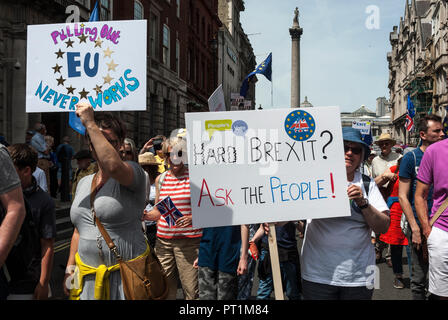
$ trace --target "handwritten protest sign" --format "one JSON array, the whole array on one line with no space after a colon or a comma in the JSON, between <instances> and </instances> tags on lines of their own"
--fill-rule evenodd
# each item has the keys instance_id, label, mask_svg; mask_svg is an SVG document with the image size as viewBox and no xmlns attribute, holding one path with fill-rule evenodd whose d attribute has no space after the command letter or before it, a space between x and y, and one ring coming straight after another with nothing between
<instances>
[{"instance_id":1,"label":"handwritten protest sign","mask_svg":"<svg viewBox=\"0 0 448 320\"><path fill-rule=\"evenodd\" d=\"M370 134L370 130L371 124L369 121L358 121L354 120L352 123L352 127L361 131L361 134L365 134L366 135Z\"/></svg>"},{"instance_id":2,"label":"handwritten protest sign","mask_svg":"<svg viewBox=\"0 0 448 320\"><path fill-rule=\"evenodd\" d=\"M286 109L205 113L186 113L188 154L193 222L194 227L206 227L295 220L346 216L350 214L349 201L347 195L347 182L344 158L342 133L339 108L335 107L323 107L304 109Z\"/></svg>"},{"instance_id":3,"label":"handwritten protest sign","mask_svg":"<svg viewBox=\"0 0 448 320\"><path fill-rule=\"evenodd\" d=\"M76 103L83 98L87 99L96 111L139 110L146 110L146 20L132 20L130 21L113 21L87 22L67 24L33 25L28 26L27 43L27 67L26 112L59 112L74 111Z\"/></svg>"}]
</instances>

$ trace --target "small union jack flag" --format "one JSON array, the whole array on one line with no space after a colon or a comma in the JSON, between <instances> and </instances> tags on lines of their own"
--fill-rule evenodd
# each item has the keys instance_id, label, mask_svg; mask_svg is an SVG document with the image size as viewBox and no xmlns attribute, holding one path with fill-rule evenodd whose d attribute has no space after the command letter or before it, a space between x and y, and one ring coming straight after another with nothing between
<instances>
[{"instance_id":1,"label":"small union jack flag","mask_svg":"<svg viewBox=\"0 0 448 320\"><path fill-rule=\"evenodd\" d=\"M407 114L406 117L406 121L405 126L407 131L412 131L414 128L414 122L412 118L411 118L409 114Z\"/></svg>"},{"instance_id":2,"label":"small union jack flag","mask_svg":"<svg viewBox=\"0 0 448 320\"><path fill-rule=\"evenodd\" d=\"M174 204L169 196L167 196L167 197L160 201L155 205L170 227L174 226L176 222L179 218L183 216L183 215L177 208Z\"/></svg>"}]
</instances>

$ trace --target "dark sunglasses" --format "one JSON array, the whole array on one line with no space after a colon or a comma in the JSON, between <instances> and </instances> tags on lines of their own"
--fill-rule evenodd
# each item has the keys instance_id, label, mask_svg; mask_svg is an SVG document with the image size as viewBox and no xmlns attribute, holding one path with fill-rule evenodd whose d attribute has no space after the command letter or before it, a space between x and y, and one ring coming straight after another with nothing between
<instances>
[{"instance_id":1,"label":"dark sunglasses","mask_svg":"<svg viewBox=\"0 0 448 320\"><path fill-rule=\"evenodd\" d=\"M177 157L180 157L178 158L182 157L183 154L181 149L180 151L177 152ZM168 157L166 158L170 157L170 152L166 152L165 154L164 152L165 157Z\"/></svg>"},{"instance_id":2,"label":"dark sunglasses","mask_svg":"<svg viewBox=\"0 0 448 320\"><path fill-rule=\"evenodd\" d=\"M350 149L352 152L352 153L357 155L361 154L362 150L362 147L351 147L347 145L344 145L344 152L347 153Z\"/></svg>"}]
</instances>

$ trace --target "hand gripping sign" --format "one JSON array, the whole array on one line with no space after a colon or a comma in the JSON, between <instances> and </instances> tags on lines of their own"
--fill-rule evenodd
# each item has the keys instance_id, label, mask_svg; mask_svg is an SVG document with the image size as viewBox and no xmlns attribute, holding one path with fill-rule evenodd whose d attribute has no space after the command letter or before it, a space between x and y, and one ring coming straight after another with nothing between
<instances>
[{"instance_id":1,"label":"hand gripping sign","mask_svg":"<svg viewBox=\"0 0 448 320\"><path fill-rule=\"evenodd\" d=\"M27 43L27 73L26 112L54 112L75 111L75 106L81 98L86 98L96 111L141 110L146 110L146 20L134 20L130 21L108 21L65 24L33 25L28 26Z\"/></svg>"},{"instance_id":2,"label":"hand gripping sign","mask_svg":"<svg viewBox=\"0 0 448 320\"><path fill-rule=\"evenodd\" d=\"M192 213L194 227L207 227L281 221L289 221L312 218L322 218L346 216L350 214L349 203L346 191L346 180L340 112L338 107L316 107L304 109L285 109L225 112L217 113L187 113L186 118Z\"/></svg>"}]
</instances>

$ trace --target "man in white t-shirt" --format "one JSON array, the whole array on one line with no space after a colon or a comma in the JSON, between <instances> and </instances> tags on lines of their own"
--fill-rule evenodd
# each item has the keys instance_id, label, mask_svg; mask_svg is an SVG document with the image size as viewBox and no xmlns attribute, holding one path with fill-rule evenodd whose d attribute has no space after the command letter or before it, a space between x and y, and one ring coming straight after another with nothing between
<instances>
[{"instance_id":1,"label":"man in white t-shirt","mask_svg":"<svg viewBox=\"0 0 448 320\"><path fill-rule=\"evenodd\" d=\"M48 192L47 182L45 172L41 169L38 167L37 166L35 170L32 174L35 178L39 187L43 190L43 191Z\"/></svg>"},{"instance_id":2,"label":"man in white t-shirt","mask_svg":"<svg viewBox=\"0 0 448 320\"><path fill-rule=\"evenodd\" d=\"M369 146L363 141L359 130L348 127L343 129L344 147L348 186L347 192L351 205L351 216L336 218L314 219L307 225L301 257L303 296L305 300L335 300L372 299L376 269L374 247L371 242L371 231L384 233L388 230L390 222L389 210L372 178L368 184L368 195L365 189L362 175L358 170L363 160L367 158L370 152Z\"/></svg>"}]
</instances>

